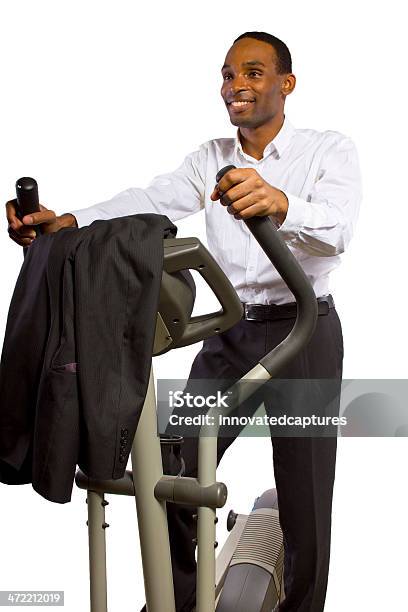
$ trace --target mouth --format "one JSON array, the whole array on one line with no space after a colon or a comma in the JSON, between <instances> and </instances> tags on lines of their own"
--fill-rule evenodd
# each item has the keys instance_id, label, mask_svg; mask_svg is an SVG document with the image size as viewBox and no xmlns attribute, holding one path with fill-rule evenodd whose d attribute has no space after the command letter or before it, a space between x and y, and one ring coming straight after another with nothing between
<instances>
[{"instance_id":1,"label":"mouth","mask_svg":"<svg viewBox=\"0 0 408 612\"><path fill-rule=\"evenodd\" d=\"M230 101L227 101L227 108L233 112L236 113L240 113L245 111L248 110L255 101L253 100L234 100Z\"/></svg>"}]
</instances>

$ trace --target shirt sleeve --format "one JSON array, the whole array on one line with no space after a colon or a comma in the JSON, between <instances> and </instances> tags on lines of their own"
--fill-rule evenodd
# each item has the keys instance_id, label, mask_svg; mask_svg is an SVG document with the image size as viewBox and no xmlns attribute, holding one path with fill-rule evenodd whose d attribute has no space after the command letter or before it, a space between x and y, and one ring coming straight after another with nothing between
<instances>
[{"instance_id":1,"label":"shirt sleeve","mask_svg":"<svg viewBox=\"0 0 408 612\"><path fill-rule=\"evenodd\" d=\"M86 226L98 219L110 219L140 213L154 213L166 215L173 222L198 212L204 207L206 151L203 146L199 150L187 156L179 167L173 172L156 176L146 189L136 188L130 188L116 195L111 199L83 209L68 211L76 218L78 227Z\"/></svg>"},{"instance_id":2,"label":"shirt sleeve","mask_svg":"<svg viewBox=\"0 0 408 612\"><path fill-rule=\"evenodd\" d=\"M344 252L352 237L357 219L362 195L360 170L357 152L353 142L349 138L343 137L340 141L332 145L322 157L315 181L306 199L285 192L289 203L287 215L283 223L279 226L279 231L287 242L311 255L324 257L334 256Z\"/></svg>"}]
</instances>

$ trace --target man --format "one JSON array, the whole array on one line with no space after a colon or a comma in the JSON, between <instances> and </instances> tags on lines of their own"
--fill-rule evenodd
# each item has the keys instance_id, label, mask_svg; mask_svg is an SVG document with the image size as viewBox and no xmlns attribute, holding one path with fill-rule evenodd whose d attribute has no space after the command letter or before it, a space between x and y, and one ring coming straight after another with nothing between
<instances>
[{"instance_id":1,"label":"man","mask_svg":"<svg viewBox=\"0 0 408 612\"><path fill-rule=\"evenodd\" d=\"M45 208L19 222L15 210L15 200L6 204L10 238L26 247L35 237L32 225L40 223L47 234L69 226L84 226L97 219L106 219L142 212L155 212L166 215L174 222L190 214L205 210L209 249L232 282L243 303L259 305L245 307L246 317L227 332L207 340L193 364L189 378L237 378L242 376L289 333L296 315L293 298L242 220L257 215L270 215L311 281L320 305L316 330L310 343L282 374L282 378L324 378L341 379L343 352L341 326L329 293L328 278L352 236L360 201L360 180L356 150L350 139L338 133L295 129L284 116L285 98L294 91L296 80L292 70L290 51L284 43L272 35L260 32L248 32L238 37L228 52L222 70L223 81L221 94L233 125L238 127L237 138L211 140L187 157L175 172L157 177L146 190L133 188L119 194L110 201L59 216ZM274 468L285 547L285 584L286 598L279 608L281 612L320 612L324 608L329 562L332 490L335 470L336 438L313 437L277 438L273 438ZM191 507L167 504L177 612L191 612L195 603L195 521ZM184 448L187 476L195 476L197 472L197 439L187 439ZM218 445L218 461L232 442L233 438L220 438ZM214 188L216 171L229 164L235 165Z\"/></svg>"}]
</instances>

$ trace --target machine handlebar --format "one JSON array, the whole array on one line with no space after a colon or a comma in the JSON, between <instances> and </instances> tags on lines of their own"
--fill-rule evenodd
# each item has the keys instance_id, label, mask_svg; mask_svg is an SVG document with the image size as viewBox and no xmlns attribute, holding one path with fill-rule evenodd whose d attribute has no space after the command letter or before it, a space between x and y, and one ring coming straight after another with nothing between
<instances>
[{"instance_id":1,"label":"machine handlebar","mask_svg":"<svg viewBox=\"0 0 408 612\"><path fill-rule=\"evenodd\" d=\"M316 297L312 287L305 273L283 239L270 217L256 216L243 220L294 296L297 303L297 316L295 324L289 335L276 347L260 360L260 364L267 370L271 377L275 376L309 341L315 328L318 310ZM221 169L216 176L217 184L227 172L235 168L232 164Z\"/></svg>"},{"instance_id":2,"label":"machine handlebar","mask_svg":"<svg viewBox=\"0 0 408 612\"><path fill-rule=\"evenodd\" d=\"M20 220L26 215L31 213L40 212L38 189L38 187L36 180L30 177L23 177L18 179L16 183L17 215ZM41 233L40 226L34 227L37 235Z\"/></svg>"}]
</instances>

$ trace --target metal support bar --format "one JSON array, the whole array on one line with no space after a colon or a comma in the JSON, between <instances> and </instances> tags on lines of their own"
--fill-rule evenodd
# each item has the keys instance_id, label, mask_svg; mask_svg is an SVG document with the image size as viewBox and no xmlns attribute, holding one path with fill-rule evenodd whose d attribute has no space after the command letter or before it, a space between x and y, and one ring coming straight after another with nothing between
<instances>
[{"instance_id":1,"label":"metal support bar","mask_svg":"<svg viewBox=\"0 0 408 612\"><path fill-rule=\"evenodd\" d=\"M215 566L216 518L215 509L211 508L199 507L198 512L197 541L198 539L197 560L197 585L196 608L197 612L214 612L215 608ZM198 479L201 486L205 487L209 487L213 486L216 480L217 442L217 437L207 437L200 435L199 441L198 464Z\"/></svg>"},{"instance_id":2,"label":"metal support bar","mask_svg":"<svg viewBox=\"0 0 408 612\"><path fill-rule=\"evenodd\" d=\"M96 491L102 493L134 496L133 476L131 471L127 470L122 478L118 479L102 480L98 480L90 478L84 474L81 470L78 470L75 477L75 481L77 486L82 489Z\"/></svg>"},{"instance_id":3,"label":"metal support bar","mask_svg":"<svg viewBox=\"0 0 408 612\"><path fill-rule=\"evenodd\" d=\"M90 582L90 598L91 612L107 612L107 586L106 563L106 547L105 530L108 525L105 521L105 502L103 493L93 491L89 490L87 494L88 518L89 554Z\"/></svg>"},{"instance_id":4,"label":"metal support bar","mask_svg":"<svg viewBox=\"0 0 408 612\"><path fill-rule=\"evenodd\" d=\"M132 447L131 455L134 489L137 510L140 544L144 578L146 601L148 612L175 612L174 592L166 508L165 502L157 500L154 494L155 486L163 476L160 440L157 434L157 425L156 402L154 386L153 370L151 368L148 390Z\"/></svg>"},{"instance_id":5,"label":"metal support bar","mask_svg":"<svg viewBox=\"0 0 408 612\"><path fill-rule=\"evenodd\" d=\"M203 487L196 478L171 476L164 476L156 485L154 493L157 499L175 503L214 508L220 508L225 505L227 498L227 486L223 483L217 482L209 486Z\"/></svg>"},{"instance_id":6,"label":"metal support bar","mask_svg":"<svg viewBox=\"0 0 408 612\"><path fill-rule=\"evenodd\" d=\"M206 487L202 487L195 478L165 475L159 480L154 489L154 494L157 500L162 501L207 507L220 508L225 505L227 497L227 489L225 483L217 482L210 486ZM133 473L128 469L125 474L121 479L104 480L98 480L89 478L79 469L76 475L76 483L79 488L104 493L124 495L131 496L135 495L133 479Z\"/></svg>"}]
</instances>

